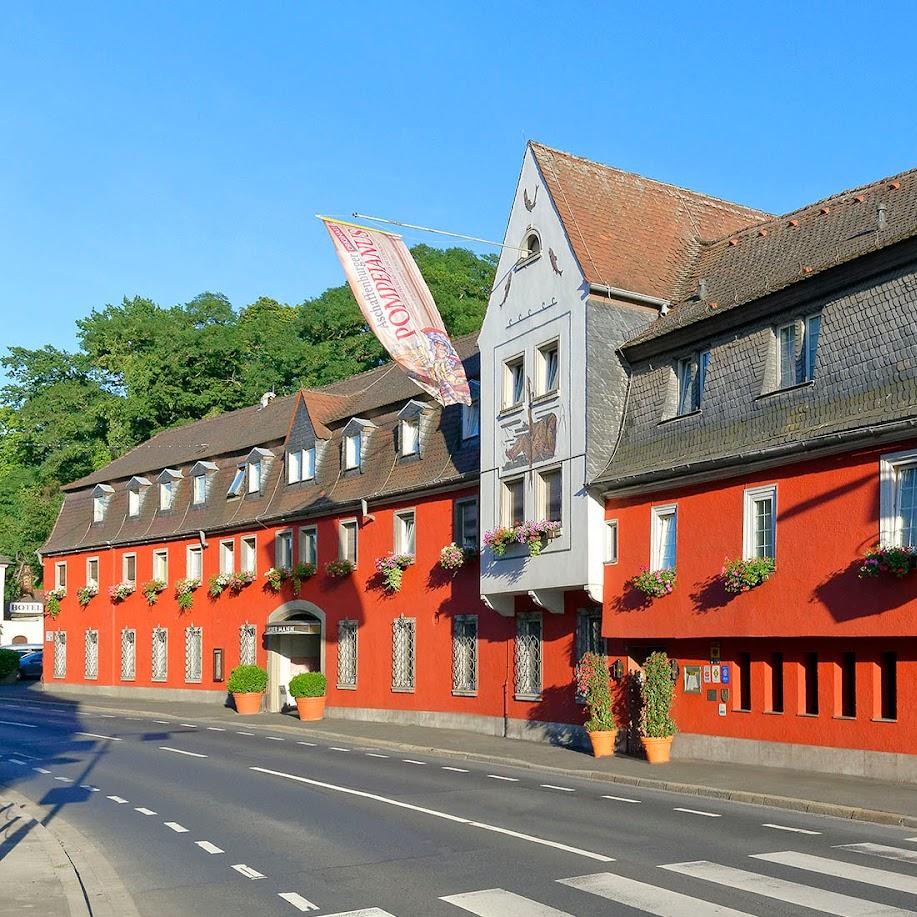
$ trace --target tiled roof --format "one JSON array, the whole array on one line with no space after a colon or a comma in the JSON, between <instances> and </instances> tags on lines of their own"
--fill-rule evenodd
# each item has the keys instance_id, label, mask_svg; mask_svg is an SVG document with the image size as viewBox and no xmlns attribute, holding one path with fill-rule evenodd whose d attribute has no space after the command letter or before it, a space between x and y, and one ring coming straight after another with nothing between
<instances>
[{"instance_id":1,"label":"tiled roof","mask_svg":"<svg viewBox=\"0 0 917 917\"><path fill-rule=\"evenodd\" d=\"M679 294L684 279L700 248L702 240L712 240L770 218L767 213L694 192L574 156L533 142L530 146L561 217L578 261L589 282L618 288L670 301Z\"/></svg>"},{"instance_id":2,"label":"tiled roof","mask_svg":"<svg viewBox=\"0 0 917 917\"><path fill-rule=\"evenodd\" d=\"M910 170L830 197L784 215L702 245L685 282L685 288L680 301L626 346L644 343L808 279L824 271L913 236L917 235L917 170ZM706 298L699 298L700 280L706 281ZM884 226L879 222L884 213Z\"/></svg>"}]
</instances>

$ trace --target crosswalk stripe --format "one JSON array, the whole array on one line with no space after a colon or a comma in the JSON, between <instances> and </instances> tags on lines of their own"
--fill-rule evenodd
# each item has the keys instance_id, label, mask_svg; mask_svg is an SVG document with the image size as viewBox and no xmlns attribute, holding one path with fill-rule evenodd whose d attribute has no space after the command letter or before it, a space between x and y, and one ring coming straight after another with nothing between
<instances>
[{"instance_id":1,"label":"crosswalk stripe","mask_svg":"<svg viewBox=\"0 0 917 917\"><path fill-rule=\"evenodd\" d=\"M568 913L499 888L491 889L443 897L439 899L480 917L573 917Z\"/></svg>"},{"instance_id":2,"label":"crosswalk stripe","mask_svg":"<svg viewBox=\"0 0 917 917\"><path fill-rule=\"evenodd\" d=\"M753 858L819 873L825 875L843 878L883 888L888 888L912 894L917 894L917 878L885 870L873 868L794 851L785 851L772 853L753 855Z\"/></svg>"},{"instance_id":3,"label":"crosswalk stripe","mask_svg":"<svg viewBox=\"0 0 917 917\"><path fill-rule=\"evenodd\" d=\"M278 893L278 896L292 905L302 912L312 911L316 911L321 908L317 905L295 892L287 892L283 893Z\"/></svg>"},{"instance_id":4,"label":"crosswalk stripe","mask_svg":"<svg viewBox=\"0 0 917 917\"><path fill-rule=\"evenodd\" d=\"M599 873L590 875L558 880L559 883L661 917L682 917L687 914L697 917L751 917L746 913L666 889L611 873Z\"/></svg>"},{"instance_id":5,"label":"crosswalk stripe","mask_svg":"<svg viewBox=\"0 0 917 917\"><path fill-rule=\"evenodd\" d=\"M917 850L872 843L859 843L846 845L837 845L836 849L841 849L894 860L913 863L917 863Z\"/></svg>"},{"instance_id":6,"label":"crosswalk stripe","mask_svg":"<svg viewBox=\"0 0 917 917\"><path fill-rule=\"evenodd\" d=\"M913 917L913 912L834 892L706 861L697 861L675 864L662 865L663 869L765 897L843 917Z\"/></svg>"}]
</instances>

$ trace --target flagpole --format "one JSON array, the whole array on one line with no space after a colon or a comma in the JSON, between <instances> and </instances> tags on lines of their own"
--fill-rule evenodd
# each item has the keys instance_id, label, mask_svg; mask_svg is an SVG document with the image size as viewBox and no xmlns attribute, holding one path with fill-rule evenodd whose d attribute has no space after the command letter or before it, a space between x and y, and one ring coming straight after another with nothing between
<instances>
[{"instance_id":1,"label":"flagpole","mask_svg":"<svg viewBox=\"0 0 917 917\"><path fill-rule=\"evenodd\" d=\"M366 227L359 224L342 220L319 214L315 214L314 216L322 221L356 228L369 229L374 232L380 232L391 236L395 238L402 238L399 234L377 229L372 227Z\"/></svg>"},{"instance_id":2,"label":"flagpole","mask_svg":"<svg viewBox=\"0 0 917 917\"><path fill-rule=\"evenodd\" d=\"M355 218L397 226L402 228L415 230L423 232L448 236L465 240L478 242L502 248L509 248L521 252L522 250L519 246L506 244L473 236L451 232L404 222L366 215L355 212L351 215Z\"/></svg>"}]
</instances>

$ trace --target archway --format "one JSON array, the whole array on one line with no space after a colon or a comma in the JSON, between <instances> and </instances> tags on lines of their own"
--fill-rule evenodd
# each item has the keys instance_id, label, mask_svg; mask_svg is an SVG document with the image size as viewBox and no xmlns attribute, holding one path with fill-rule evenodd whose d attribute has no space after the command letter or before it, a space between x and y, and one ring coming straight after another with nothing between
<instances>
[{"instance_id":1,"label":"archway","mask_svg":"<svg viewBox=\"0 0 917 917\"><path fill-rule=\"evenodd\" d=\"M272 712L279 712L292 702L288 695L288 685L290 678L302 671L325 671L325 614L319 607L305 600L293 600L282 605L270 614L264 635L268 658L268 709Z\"/></svg>"}]
</instances>

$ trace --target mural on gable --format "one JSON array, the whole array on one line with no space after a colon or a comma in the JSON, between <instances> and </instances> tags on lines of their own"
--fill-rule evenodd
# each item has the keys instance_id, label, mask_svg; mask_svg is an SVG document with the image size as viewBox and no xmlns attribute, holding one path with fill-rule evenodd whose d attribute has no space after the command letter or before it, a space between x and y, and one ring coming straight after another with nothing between
<instances>
[{"instance_id":1,"label":"mural on gable","mask_svg":"<svg viewBox=\"0 0 917 917\"><path fill-rule=\"evenodd\" d=\"M548 413L534 421L530 408L528 420L506 431L511 434L505 441L505 457L504 470L530 466L536 463L548 460L555 456L557 437L557 414L553 412Z\"/></svg>"}]
</instances>

